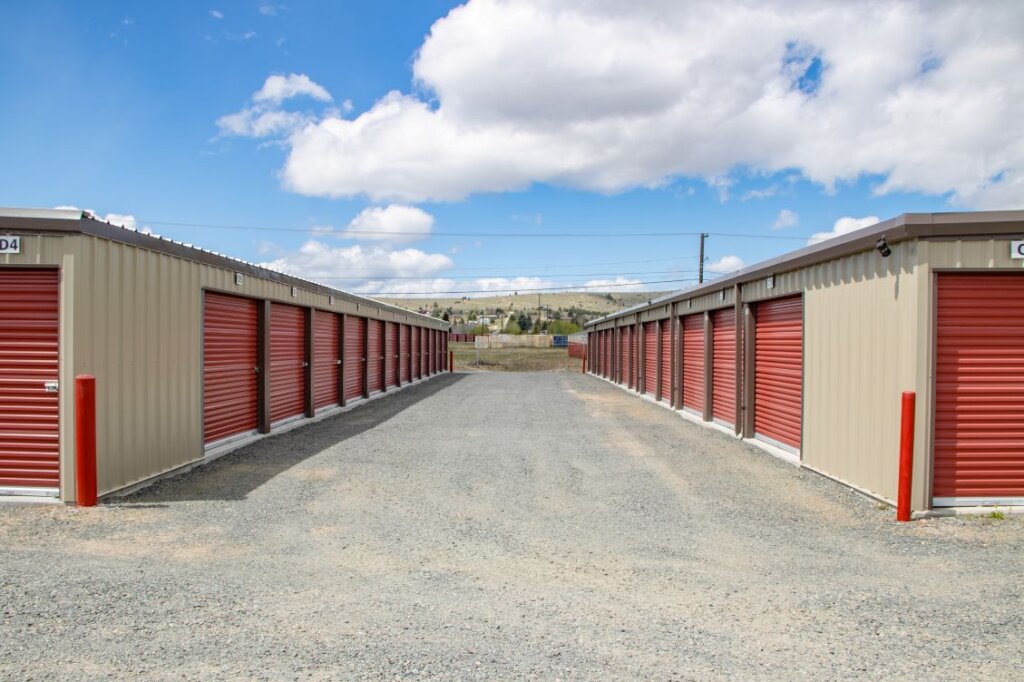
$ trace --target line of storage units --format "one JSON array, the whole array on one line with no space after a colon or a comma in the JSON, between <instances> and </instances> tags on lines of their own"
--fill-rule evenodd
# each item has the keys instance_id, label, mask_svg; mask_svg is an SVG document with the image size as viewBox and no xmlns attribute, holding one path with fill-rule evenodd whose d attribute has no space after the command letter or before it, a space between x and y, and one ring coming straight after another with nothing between
<instances>
[{"instance_id":1,"label":"line of storage units","mask_svg":"<svg viewBox=\"0 0 1024 682\"><path fill-rule=\"evenodd\" d=\"M344 407L447 371L448 323L186 245L107 224L79 211L0 208L0 495L52 496L74 502L74 376L86 373L96 377L98 487L100 495L130 488L215 457L259 437L340 411Z\"/></svg>"},{"instance_id":2,"label":"line of storage units","mask_svg":"<svg viewBox=\"0 0 1024 682\"><path fill-rule=\"evenodd\" d=\"M912 509L920 513L942 507L1024 506L1024 211L909 214L743 269L733 274L588 323L588 370L679 411L697 421L712 423L787 459L893 504L897 493L901 393L916 393Z\"/></svg>"}]
</instances>

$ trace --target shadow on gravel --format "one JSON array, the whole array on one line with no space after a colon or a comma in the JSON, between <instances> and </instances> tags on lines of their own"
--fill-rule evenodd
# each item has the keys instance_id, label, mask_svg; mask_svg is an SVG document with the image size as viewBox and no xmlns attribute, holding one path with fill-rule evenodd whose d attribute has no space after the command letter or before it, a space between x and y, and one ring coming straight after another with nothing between
<instances>
[{"instance_id":1,"label":"shadow on gravel","mask_svg":"<svg viewBox=\"0 0 1024 682\"><path fill-rule=\"evenodd\" d=\"M247 445L212 462L171 478L160 481L134 494L107 501L113 506L158 507L160 502L217 500L222 501L242 500L261 485L310 457L375 427L390 419L412 405L454 385L467 375L455 373L442 375L425 383L410 387L357 406L350 410L303 427Z\"/></svg>"}]
</instances>

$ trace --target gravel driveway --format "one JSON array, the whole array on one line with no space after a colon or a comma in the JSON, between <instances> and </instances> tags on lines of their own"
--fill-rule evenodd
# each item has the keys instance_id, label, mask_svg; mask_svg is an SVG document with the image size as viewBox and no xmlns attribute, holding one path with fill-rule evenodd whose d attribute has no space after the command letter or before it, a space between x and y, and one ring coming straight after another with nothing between
<instances>
[{"instance_id":1,"label":"gravel driveway","mask_svg":"<svg viewBox=\"0 0 1024 682\"><path fill-rule=\"evenodd\" d=\"M832 483L635 398L593 377L562 374L455 374L410 388L327 421L257 443L201 469L93 509L0 505L0 677L7 679L336 679L340 678L551 679L1020 679L1024 650L1024 523L1019 519L940 519L896 526L891 512Z\"/></svg>"}]
</instances>

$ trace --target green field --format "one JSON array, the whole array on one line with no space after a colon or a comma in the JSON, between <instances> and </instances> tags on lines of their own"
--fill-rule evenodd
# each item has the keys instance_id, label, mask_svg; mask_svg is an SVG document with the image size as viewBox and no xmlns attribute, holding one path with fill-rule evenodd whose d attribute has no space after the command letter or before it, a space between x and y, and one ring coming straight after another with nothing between
<instances>
[{"instance_id":1,"label":"green field","mask_svg":"<svg viewBox=\"0 0 1024 682\"><path fill-rule=\"evenodd\" d=\"M513 348L476 350L473 343L453 343L448 346L454 353L454 371L461 371L551 372L581 372L582 359L569 356L566 348Z\"/></svg>"}]
</instances>

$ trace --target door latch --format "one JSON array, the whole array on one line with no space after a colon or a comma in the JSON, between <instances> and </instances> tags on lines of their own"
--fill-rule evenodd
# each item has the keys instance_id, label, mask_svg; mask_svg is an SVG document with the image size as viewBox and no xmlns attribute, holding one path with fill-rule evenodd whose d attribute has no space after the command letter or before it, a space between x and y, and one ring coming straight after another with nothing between
<instances>
[{"instance_id":1,"label":"door latch","mask_svg":"<svg viewBox=\"0 0 1024 682\"><path fill-rule=\"evenodd\" d=\"M59 389L59 382L54 380L55 381L44 381L44 388L45 392L52 393L57 393Z\"/></svg>"}]
</instances>

